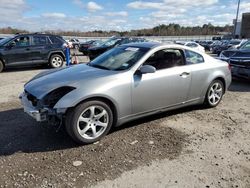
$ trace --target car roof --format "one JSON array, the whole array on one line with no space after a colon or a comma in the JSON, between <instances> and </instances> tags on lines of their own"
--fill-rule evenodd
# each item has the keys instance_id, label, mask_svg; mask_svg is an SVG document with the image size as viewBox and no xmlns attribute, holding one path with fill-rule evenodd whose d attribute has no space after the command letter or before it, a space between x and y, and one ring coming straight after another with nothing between
<instances>
[{"instance_id":1,"label":"car roof","mask_svg":"<svg viewBox=\"0 0 250 188\"><path fill-rule=\"evenodd\" d=\"M151 49L160 47L158 48L160 49L162 47L171 48L175 48L180 49L178 48L185 50L190 50L203 55L205 55L207 54L193 48L191 48L187 46L182 45L173 43L173 44L166 43L152 42L142 42L140 43L130 43L122 45L121 46L129 47L142 48L146 48Z\"/></svg>"},{"instance_id":2,"label":"car roof","mask_svg":"<svg viewBox=\"0 0 250 188\"><path fill-rule=\"evenodd\" d=\"M138 43L130 43L122 45L123 46L135 47L142 48L153 48L157 46L161 45L161 43L153 42L140 42Z\"/></svg>"},{"instance_id":3,"label":"car roof","mask_svg":"<svg viewBox=\"0 0 250 188\"><path fill-rule=\"evenodd\" d=\"M40 33L27 33L23 34L16 34L15 37L18 36L51 36L59 37L63 38L59 35L50 34Z\"/></svg>"}]
</instances>

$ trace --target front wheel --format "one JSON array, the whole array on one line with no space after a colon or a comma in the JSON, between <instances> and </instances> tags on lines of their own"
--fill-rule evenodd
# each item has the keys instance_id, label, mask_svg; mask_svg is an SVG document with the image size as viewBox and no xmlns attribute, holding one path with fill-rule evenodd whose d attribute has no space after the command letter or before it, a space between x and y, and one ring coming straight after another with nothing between
<instances>
[{"instance_id":1,"label":"front wheel","mask_svg":"<svg viewBox=\"0 0 250 188\"><path fill-rule=\"evenodd\" d=\"M224 92L225 88L224 87L224 83L223 85L222 81L218 80L214 80L209 86L209 87L206 94L205 103L208 107L214 107L218 105L222 99Z\"/></svg>"},{"instance_id":2,"label":"front wheel","mask_svg":"<svg viewBox=\"0 0 250 188\"><path fill-rule=\"evenodd\" d=\"M0 59L0 72L2 72L4 68L4 65L2 61Z\"/></svg>"},{"instance_id":3,"label":"front wheel","mask_svg":"<svg viewBox=\"0 0 250 188\"><path fill-rule=\"evenodd\" d=\"M66 119L65 124L67 133L77 142L81 144L88 144L93 143L99 140L108 133L113 123L113 115L112 111L109 106L105 103L101 101L88 101L77 106L73 109L69 110L66 115Z\"/></svg>"},{"instance_id":4,"label":"front wheel","mask_svg":"<svg viewBox=\"0 0 250 188\"><path fill-rule=\"evenodd\" d=\"M51 56L50 61L51 62L49 62L51 67L54 68L58 68L63 66L63 59L61 55L55 54Z\"/></svg>"}]
</instances>

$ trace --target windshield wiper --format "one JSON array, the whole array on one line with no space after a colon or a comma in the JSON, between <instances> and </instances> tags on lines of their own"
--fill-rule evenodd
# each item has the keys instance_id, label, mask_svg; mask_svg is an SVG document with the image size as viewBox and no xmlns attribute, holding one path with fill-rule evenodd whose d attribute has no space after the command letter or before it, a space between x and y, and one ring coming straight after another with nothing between
<instances>
[{"instance_id":1,"label":"windshield wiper","mask_svg":"<svg viewBox=\"0 0 250 188\"><path fill-rule=\"evenodd\" d=\"M107 70L112 70L104 66L96 64L93 64L89 63L88 65L93 67L102 69Z\"/></svg>"}]
</instances>

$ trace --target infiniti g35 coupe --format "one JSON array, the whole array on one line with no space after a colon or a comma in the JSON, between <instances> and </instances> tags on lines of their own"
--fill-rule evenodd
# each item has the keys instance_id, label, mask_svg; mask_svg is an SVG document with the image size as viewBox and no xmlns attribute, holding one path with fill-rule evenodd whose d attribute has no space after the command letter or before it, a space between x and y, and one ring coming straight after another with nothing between
<instances>
[{"instance_id":1,"label":"infiniti g35 coupe","mask_svg":"<svg viewBox=\"0 0 250 188\"><path fill-rule=\"evenodd\" d=\"M214 107L218 105L231 82L231 77L230 68L227 63L213 58L206 54L192 49L186 46L154 43L133 43L114 48L106 52L89 63L67 67L40 73L24 85L24 92L19 96L24 107L24 111L34 118L38 121L49 121L56 119L63 122L69 135L77 142L83 144L93 143L105 136L113 126L118 126L124 123L135 119L165 111L190 105L203 104L209 107Z\"/></svg>"}]
</instances>

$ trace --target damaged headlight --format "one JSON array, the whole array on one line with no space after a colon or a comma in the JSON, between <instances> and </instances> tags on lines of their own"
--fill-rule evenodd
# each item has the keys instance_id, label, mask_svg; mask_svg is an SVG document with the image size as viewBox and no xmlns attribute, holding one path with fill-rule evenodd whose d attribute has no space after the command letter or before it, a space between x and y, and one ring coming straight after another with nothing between
<instances>
[{"instance_id":1,"label":"damaged headlight","mask_svg":"<svg viewBox=\"0 0 250 188\"><path fill-rule=\"evenodd\" d=\"M50 108L53 108L58 101L65 95L75 89L77 88L69 86L63 86L65 87L61 87L54 90L49 93L44 97L43 102L44 105Z\"/></svg>"}]
</instances>

